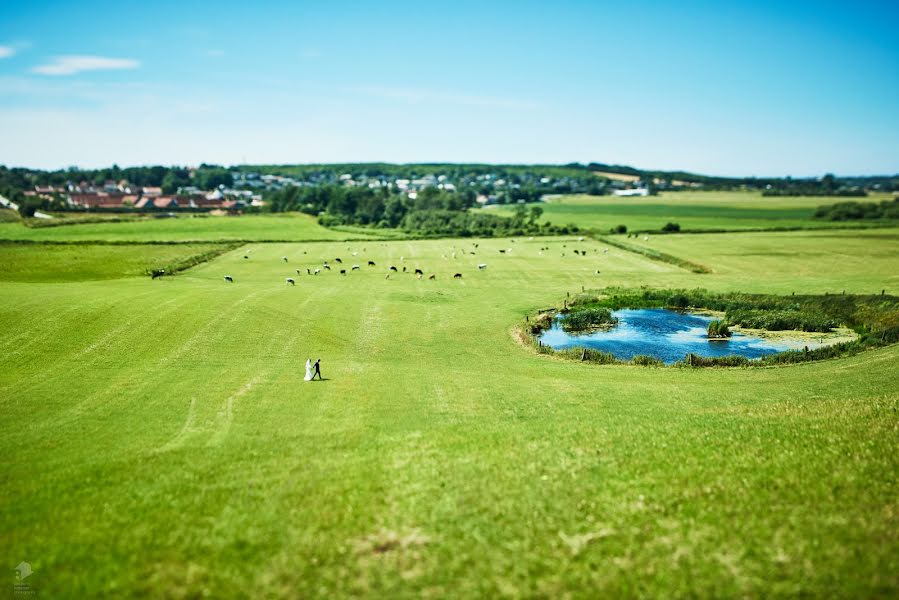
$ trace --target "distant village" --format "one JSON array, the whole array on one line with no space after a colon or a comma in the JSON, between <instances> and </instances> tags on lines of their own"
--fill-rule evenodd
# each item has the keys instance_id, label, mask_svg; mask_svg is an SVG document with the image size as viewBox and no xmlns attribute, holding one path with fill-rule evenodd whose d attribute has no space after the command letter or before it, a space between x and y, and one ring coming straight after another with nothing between
<instances>
[{"instance_id":1,"label":"distant village","mask_svg":"<svg viewBox=\"0 0 899 600\"><path fill-rule=\"evenodd\" d=\"M260 207L264 204L261 195L246 190L232 189L223 186L218 189L206 191L193 187L179 188L176 194L164 194L161 187L153 186L138 187L125 180L115 181L110 180L99 186L85 181L58 186L35 186L34 190L24 192L25 196L49 200L61 198L73 209L129 209L141 211L187 209L232 212L243 210L250 206Z\"/></svg>"},{"instance_id":2,"label":"distant village","mask_svg":"<svg viewBox=\"0 0 899 600\"><path fill-rule=\"evenodd\" d=\"M332 172L310 173L301 178L283 175L234 170L230 172L233 183L206 190L193 186L182 186L174 193L165 193L161 186L138 186L124 179L106 181L101 184L87 181L69 182L62 185L35 185L33 189L24 191L24 195L39 201L60 201L73 210L144 211L165 211L186 210L231 213L264 207L266 194L293 186L306 187L330 185L384 189L415 199L418 193L427 188L434 188L448 192L471 189L477 193L476 202L482 206L513 202L522 188L542 190L541 195L572 193L596 193L596 188L586 189L583 178L542 176L537 174L517 174L508 178L495 174L472 174L459 176L454 179L449 176L430 174L415 178L392 177L384 175L372 176L360 173L336 173ZM652 191L634 178L604 180L602 192L622 196L647 196Z\"/></svg>"}]
</instances>

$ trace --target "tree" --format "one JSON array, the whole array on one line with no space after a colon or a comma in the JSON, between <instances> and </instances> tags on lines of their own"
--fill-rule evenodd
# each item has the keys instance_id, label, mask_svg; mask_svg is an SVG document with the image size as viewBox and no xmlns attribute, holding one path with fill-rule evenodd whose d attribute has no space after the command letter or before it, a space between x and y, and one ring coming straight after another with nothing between
<instances>
[{"instance_id":1,"label":"tree","mask_svg":"<svg viewBox=\"0 0 899 600\"><path fill-rule=\"evenodd\" d=\"M537 222L544 212L542 208L538 206L532 206L530 209L529 223L533 224Z\"/></svg>"}]
</instances>

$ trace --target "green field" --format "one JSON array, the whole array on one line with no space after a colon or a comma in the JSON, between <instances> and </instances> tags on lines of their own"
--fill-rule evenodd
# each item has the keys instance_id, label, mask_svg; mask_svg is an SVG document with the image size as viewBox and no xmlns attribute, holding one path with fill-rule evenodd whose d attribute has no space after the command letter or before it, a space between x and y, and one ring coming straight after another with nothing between
<instances>
[{"instance_id":1,"label":"green field","mask_svg":"<svg viewBox=\"0 0 899 600\"><path fill-rule=\"evenodd\" d=\"M115 279L144 275L149 271L165 268L175 262L220 249L218 244L144 244L122 245L78 244L51 244L41 245L0 242L0 282L10 281L27 282L65 282Z\"/></svg>"},{"instance_id":2,"label":"green field","mask_svg":"<svg viewBox=\"0 0 899 600\"><path fill-rule=\"evenodd\" d=\"M524 315L587 287L647 285L779 293L898 291L899 229L867 231L658 236L636 241L709 266L714 273L698 274L634 253L578 238L277 243L251 243L176 276L154 280L135 275L150 257L148 246L0 244L0 447L3 451L0 554L10 568L27 559L38 596L286 597L523 597L895 597L899 590L899 346L833 360L779 368L689 369L588 365L535 354L510 335ZM26 232L117 239L199 239L199 229L173 230L179 218L135 233L133 223L73 226ZM281 222L260 219L250 235L235 227L220 235L281 237ZM308 276L304 270L338 259L361 270ZM321 357L325 382L303 382L303 361ZM389 264L437 274L433 281L401 273L384 278ZM338 235L297 216L305 235ZM201 248L173 244L158 251L193 253Z\"/></svg>"},{"instance_id":3,"label":"green field","mask_svg":"<svg viewBox=\"0 0 899 600\"><path fill-rule=\"evenodd\" d=\"M562 196L540 204L544 211L542 221L559 225L576 224L581 227L605 231L623 223L630 231L659 230L668 222L678 223L684 230L730 230L809 227L813 228L846 227L846 223L825 221L812 219L817 206L848 200L834 197L764 197L758 192L662 192L658 196L642 197L589 196ZM877 201L891 197L887 195L875 195L862 201ZM486 208L508 213L512 210L504 207ZM853 225L878 225L877 221Z\"/></svg>"},{"instance_id":4,"label":"green field","mask_svg":"<svg viewBox=\"0 0 899 600\"><path fill-rule=\"evenodd\" d=\"M297 213L272 215L212 216L195 216L187 215L176 218L155 218L115 223L95 223L75 224L53 227L26 227L20 223L0 222L0 240L79 241L126 241L135 242L158 241L207 241L240 240L254 241L283 240L297 241L359 239L380 237L377 230L365 231L354 229L336 231L319 226L314 217Z\"/></svg>"}]
</instances>

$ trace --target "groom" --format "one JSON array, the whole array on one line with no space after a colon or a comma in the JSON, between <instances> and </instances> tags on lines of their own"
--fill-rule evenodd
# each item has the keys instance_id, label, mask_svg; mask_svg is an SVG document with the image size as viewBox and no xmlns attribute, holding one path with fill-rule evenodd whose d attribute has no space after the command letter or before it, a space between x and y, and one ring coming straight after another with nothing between
<instances>
[{"instance_id":1,"label":"groom","mask_svg":"<svg viewBox=\"0 0 899 600\"><path fill-rule=\"evenodd\" d=\"M322 359L317 359L315 363L314 364L314 372L312 378L313 381L317 375L320 381L323 379L321 375L320 368L320 360Z\"/></svg>"}]
</instances>

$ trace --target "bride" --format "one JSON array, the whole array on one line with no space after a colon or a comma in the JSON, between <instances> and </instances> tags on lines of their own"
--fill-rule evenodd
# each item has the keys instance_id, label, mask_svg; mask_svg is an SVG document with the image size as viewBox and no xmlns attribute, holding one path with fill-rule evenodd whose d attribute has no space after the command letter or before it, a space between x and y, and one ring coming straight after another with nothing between
<instances>
[{"instance_id":1,"label":"bride","mask_svg":"<svg viewBox=\"0 0 899 600\"><path fill-rule=\"evenodd\" d=\"M304 381L311 381L313 376L311 359L307 359L305 366L305 372Z\"/></svg>"}]
</instances>

